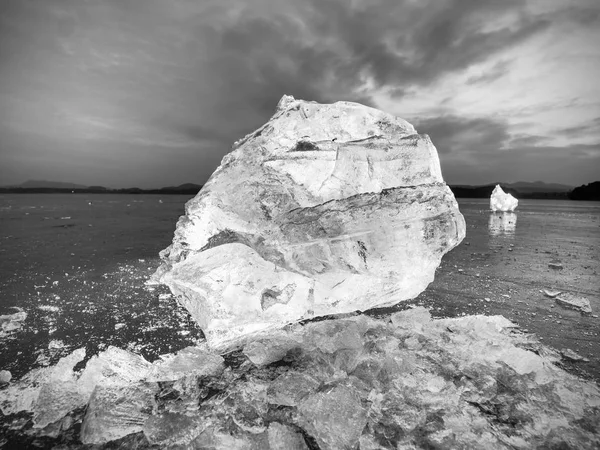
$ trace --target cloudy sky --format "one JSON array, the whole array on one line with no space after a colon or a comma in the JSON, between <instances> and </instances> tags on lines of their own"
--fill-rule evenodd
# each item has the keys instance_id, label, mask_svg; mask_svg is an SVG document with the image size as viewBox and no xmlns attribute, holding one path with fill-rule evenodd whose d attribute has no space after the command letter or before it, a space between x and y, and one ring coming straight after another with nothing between
<instances>
[{"instance_id":1,"label":"cloudy sky","mask_svg":"<svg viewBox=\"0 0 600 450\"><path fill-rule=\"evenodd\" d=\"M369 104L409 120L422 133L430 134L439 151L444 175L449 183L479 184L495 181L544 181L578 185L600 179L600 4L598 0L108 0L0 0L0 185L40 179L119 187L150 187L205 182L234 141L267 121L283 93L321 102L348 100Z\"/></svg>"}]
</instances>

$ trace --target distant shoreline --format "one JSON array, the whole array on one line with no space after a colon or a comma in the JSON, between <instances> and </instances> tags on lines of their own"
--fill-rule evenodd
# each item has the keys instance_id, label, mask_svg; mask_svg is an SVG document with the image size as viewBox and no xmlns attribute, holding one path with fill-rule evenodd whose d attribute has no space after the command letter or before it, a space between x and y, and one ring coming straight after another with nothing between
<instances>
[{"instance_id":1,"label":"distant shoreline","mask_svg":"<svg viewBox=\"0 0 600 450\"><path fill-rule=\"evenodd\" d=\"M165 195L196 195L203 187L199 185L182 188L174 187L155 189L128 188L120 189L110 189L102 187L76 188L50 187L0 187L0 194L72 194L142 194ZM600 196L597 191L600 186L600 182L595 182L588 185L582 186L569 191L556 192L546 191L523 192L511 187L501 185L506 192L511 194L518 199L530 199L553 200L600 201ZM458 186L448 185L456 198L489 198L495 185L475 186Z\"/></svg>"},{"instance_id":2,"label":"distant shoreline","mask_svg":"<svg viewBox=\"0 0 600 450\"><path fill-rule=\"evenodd\" d=\"M200 189L185 189L181 190L173 189L152 189L146 190L137 188L115 189L89 189L53 188L0 188L0 194L4 193L19 194L54 194L58 193L69 194L71 193L76 194L146 194L169 195L196 195Z\"/></svg>"}]
</instances>

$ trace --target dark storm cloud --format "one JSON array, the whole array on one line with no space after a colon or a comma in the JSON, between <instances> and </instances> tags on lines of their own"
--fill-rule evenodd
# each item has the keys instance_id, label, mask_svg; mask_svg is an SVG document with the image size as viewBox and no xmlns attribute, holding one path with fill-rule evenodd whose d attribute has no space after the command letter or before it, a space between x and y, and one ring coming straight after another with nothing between
<instances>
[{"instance_id":1,"label":"dark storm cloud","mask_svg":"<svg viewBox=\"0 0 600 450\"><path fill-rule=\"evenodd\" d=\"M504 121L487 117L463 117L452 115L441 116L413 121L419 133L429 134L439 153L445 179L452 184L485 184L492 181L547 180L569 184L571 180L592 179L597 178L597 169L600 165L600 143L557 146L548 145L549 138L542 136L523 134L511 134L509 125Z\"/></svg>"},{"instance_id":2,"label":"dark storm cloud","mask_svg":"<svg viewBox=\"0 0 600 450\"><path fill-rule=\"evenodd\" d=\"M587 23L598 16L571 6L551 15L534 14L521 0L431 0L427 1L367 0L360 2L341 0L273 1L211 0L0 0L0 67L0 124L11 133L11 146L1 146L0 154L35 147L45 135L54 144L38 151L63 158L60 148L72 148L71 160L83 166L89 161L89 174L97 172L88 149L105 152L102 164L135 169L135 160L152 155L157 162L154 172L149 167L148 184L153 186L164 164L187 157L178 179L167 182L204 181L233 142L267 121L283 93L321 102L348 100L374 105L373 88L386 88L398 98L432 85L449 74L458 73L522 43L548 29L556 19ZM423 120L418 129L431 134L441 152L491 152L508 142L510 134L504 122L490 118L466 119L454 116ZM501 63L472 83L484 84L504 75L508 67ZM502 23L490 28L491 20L507 16ZM11 168L25 172L26 160ZM98 182L120 184L117 176ZM77 170L78 176L87 177L85 170Z\"/></svg>"},{"instance_id":3,"label":"dark storm cloud","mask_svg":"<svg viewBox=\"0 0 600 450\"><path fill-rule=\"evenodd\" d=\"M584 138L589 136L600 135L600 117L599 117L587 123L581 125L569 127L562 128L557 131L558 135L563 135L569 137L584 137Z\"/></svg>"},{"instance_id":4,"label":"dark storm cloud","mask_svg":"<svg viewBox=\"0 0 600 450\"><path fill-rule=\"evenodd\" d=\"M472 76L467 80L467 84L471 85L474 84L486 84L494 81L506 75L509 71L510 67L510 61L502 60L497 63L488 71L477 76Z\"/></svg>"},{"instance_id":5,"label":"dark storm cloud","mask_svg":"<svg viewBox=\"0 0 600 450\"><path fill-rule=\"evenodd\" d=\"M581 180L594 180L598 178L597 169L600 165L600 143L595 145L555 146L540 146L513 148L485 155L474 153L468 158L455 157L451 155L440 154L444 177L450 184L488 184L493 181L508 182L527 180L542 180L575 185L582 184Z\"/></svg>"},{"instance_id":6,"label":"dark storm cloud","mask_svg":"<svg viewBox=\"0 0 600 450\"><path fill-rule=\"evenodd\" d=\"M519 134L511 137L508 147L513 148L523 148L539 146L541 144L548 142L549 138L544 136L525 134Z\"/></svg>"},{"instance_id":7,"label":"dark storm cloud","mask_svg":"<svg viewBox=\"0 0 600 450\"><path fill-rule=\"evenodd\" d=\"M474 152L482 154L493 152L502 149L510 137L507 122L490 118L468 118L451 115L444 116L424 119L414 121L418 132L430 135L439 153L469 153Z\"/></svg>"},{"instance_id":8,"label":"dark storm cloud","mask_svg":"<svg viewBox=\"0 0 600 450\"><path fill-rule=\"evenodd\" d=\"M179 94L203 107L189 107L203 125L218 129L218 133L233 140L259 126L272 114L275 105L283 93L321 102L330 102L341 99L371 104L370 92L362 88L369 79L380 87L389 87L399 97L413 86L424 86L444 76L485 60L497 52L515 45L546 28L549 20L529 15L520 2L471 1L421 2L376 1L352 6L350 2L330 0L283 5L271 11L241 4L239 13L225 23L205 17L193 27L182 26L191 65L185 69L186 76L203 85L211 86L210 93L197 89L174 88ZM483 17L508 11L519 13L519 17L511 26L485 31ZM193 51L195 43L202 49ZM219 9L216 14L219 18L223 12Z\"/></svg>"}]
</instances>

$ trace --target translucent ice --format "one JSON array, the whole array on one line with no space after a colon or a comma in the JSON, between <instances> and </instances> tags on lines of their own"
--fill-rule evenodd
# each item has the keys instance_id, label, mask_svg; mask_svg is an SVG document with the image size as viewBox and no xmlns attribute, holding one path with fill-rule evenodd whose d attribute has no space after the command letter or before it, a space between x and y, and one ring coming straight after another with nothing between
<instances>
[{"instance_id":1,"label":"translucent ice","mask_svg":"<svg viewBox=\"0 0 600 450\"><path fill-rule=\"evenodd\" d=\"M490 198L490 209L493 211L501 211L505 212L510 211L514 211L518 204L518 200L510 194L503 191L499 184L494 189Z\"/></svg>"}]
</instances>

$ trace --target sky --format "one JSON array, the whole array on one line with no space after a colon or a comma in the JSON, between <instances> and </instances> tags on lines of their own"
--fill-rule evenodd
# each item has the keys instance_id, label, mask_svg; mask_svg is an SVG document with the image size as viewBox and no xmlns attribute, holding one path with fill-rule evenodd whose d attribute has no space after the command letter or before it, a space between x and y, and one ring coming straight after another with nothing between
<instances>
[{"instance_id":1,"label":"sky","mask_svg":"<svg viewBox=\"0 0 600 450\"><path fill-rule=\"evenodd\" d=\"M154 188L189 183L203 184L237 140L269 120L282 94L319 102L356 101L408 119L420 133L429 134L439 152L444 178L450 184L483 184L498 181L546 181L577 186L600 178L600 0L64 0L0 0L0 186L38 179L114 187Z\"/></svg>"}]
</instances>

